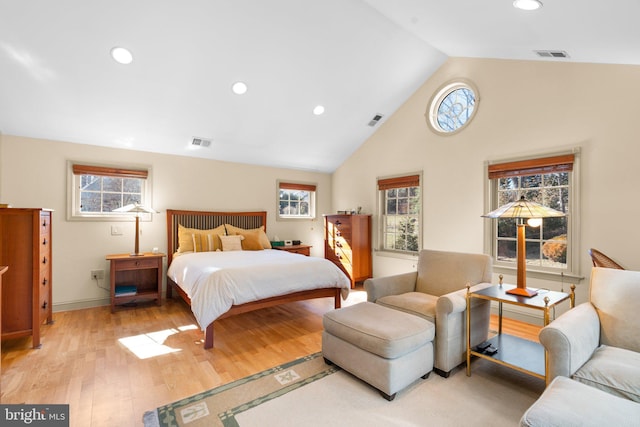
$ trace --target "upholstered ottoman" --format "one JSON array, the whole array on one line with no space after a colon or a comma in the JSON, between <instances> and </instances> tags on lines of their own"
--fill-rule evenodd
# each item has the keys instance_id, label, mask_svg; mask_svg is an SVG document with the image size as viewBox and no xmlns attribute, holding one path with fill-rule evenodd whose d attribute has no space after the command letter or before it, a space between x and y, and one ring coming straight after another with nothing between
<instances>
[{"instance_id":1,"label":"upholstered ottoman","mask_svg":"<svg viewBox=\"0 0 640 427\"><path fill-rule=\"evenodd\" d=\"M426 379L433 368L433 342L435 331L434 325L425 319L373 303L364 302L355 305L331 311L325 314L323 320L322 352L326 361L340 367L378 389L387 400L393 400L396 393L421 377Z\"/></svg>"},{"instance_id":2,"label":"upholstered ottoman","mask_svg":"<svg viewBox=\"0 0 640 427\"><path fill-rule=\"evenodd\" d=\"M525 412L520 421L520 427L584 427L591 426L595 427L608 426L637 426L640 419L640 403L625 399L565 377L557 376L547 387L543 393L533 405Z\"/></svg>"}]
</instances>

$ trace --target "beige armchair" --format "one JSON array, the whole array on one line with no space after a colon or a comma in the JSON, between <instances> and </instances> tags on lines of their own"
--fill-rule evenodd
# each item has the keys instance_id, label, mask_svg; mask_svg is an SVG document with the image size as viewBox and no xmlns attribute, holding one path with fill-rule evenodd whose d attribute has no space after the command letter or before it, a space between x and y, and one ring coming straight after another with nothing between
<instances>
[{"instance_id":1,"label":"beige armchair","mask_svg":"<svg viewBox=\"0 0 640 427\"><path fill-rule=\"evenodd\" d=\"M564 313L540 331L540 341L548 352L548 372L550 380L558 376L567 377L617 396L640 403L640 272L607 268L593 267L591 274L589 300Z\"/></svg>"},{"instance_id":2,"label":"beige armchair","mask_svg":"<svg viewBox=\"0 0 640 427\"><path fill-rule=\"evenodd\" d=\"M367 279L364 284L368 301L416 315L428 320L434 324L436 329L434 342L434 370L443 377L448 377L452 369L466 361L466 284L471 283L471 292L491 286L492 274L492 261L490 256L483 254L475 254L428 250L422 250L419 254L417 271L393 276ZM470 301L472 305L471 345L475 346L488 338L490 312L490 301L474 298Z\"/></svg>"}]
</instances>

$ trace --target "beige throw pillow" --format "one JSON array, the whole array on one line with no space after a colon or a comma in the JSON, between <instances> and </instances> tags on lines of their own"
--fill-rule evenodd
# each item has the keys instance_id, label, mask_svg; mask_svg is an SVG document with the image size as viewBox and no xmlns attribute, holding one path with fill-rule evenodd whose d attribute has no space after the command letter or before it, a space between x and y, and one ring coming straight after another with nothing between
<instances>
[{"instance_id":1,"label":"beige throw pillow","mask_svg":"<svg viewBox=\"0 0 640 427\"><path fill-rule=\"evenodd\" d=\"M222 246L222 251L235 251L242 250L242 245L241 241L245 238L241 235L232 235L228 236L219 236Z\"/></svg>"}]
</instances>

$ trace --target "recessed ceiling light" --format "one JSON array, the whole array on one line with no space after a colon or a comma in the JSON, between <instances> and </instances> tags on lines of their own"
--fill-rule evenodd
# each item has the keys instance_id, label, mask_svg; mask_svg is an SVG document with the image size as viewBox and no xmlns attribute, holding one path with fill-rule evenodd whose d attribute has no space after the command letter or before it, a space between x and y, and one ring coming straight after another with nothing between
<instances>
[{"instance_id":1,"label":"recessed ceiling light","mask_svg":"<svg viewBox=\"0 0 640 427\"><path fill-rule=\"evenodd\" d=\"M313 112L314 115L322 115L325 111L325 110L324 106L320 105L316 105L318 106L314 107Z\"/></svg>"},{"instance_id":2,"label":"recessed ceiling light","mask_svg":"<svg viewBox=\"0 0 640 427\"><path fill-rule=\"evenodd\" d=\"M115 47L111 49L111 55L115 61L121 64L130 64L133 59L132 53L125 48L119 47Z\"/></svg>"},{"instance_id":3,"label":"recessed ceiling light","mask_svg":"<svg viewBox=\"0 0 640 427\"><path fill-rule=\"evenodd\" d=\"M531 11L536 10L542 7L543 5L541 1L537 0L514 0L513 5L514 7L522 10Z\"/></svg>"},{"instance_id":4,"label":"recessed ceiling light","mask_svg":"<svg viewBox=\"0 0 640 427\"><path fill-rule=\"evenodd\" d=\"M232 91L236 94L240 95L246 93L248 89L247 85L243 82L239 81L232 85Z\"/></svg>"}]
</instances>

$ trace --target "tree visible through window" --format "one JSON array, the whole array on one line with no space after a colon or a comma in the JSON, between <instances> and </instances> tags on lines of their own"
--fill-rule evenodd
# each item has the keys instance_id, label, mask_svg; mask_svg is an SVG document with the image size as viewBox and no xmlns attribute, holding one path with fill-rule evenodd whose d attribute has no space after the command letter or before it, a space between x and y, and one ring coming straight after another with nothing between
<instances>
[{"instance_id":1,"label":"tree visible through window","mask_svg":"<svg viewBox=\"0 0 640 427\"><path fill-rule=\"evenodd\" d=\"M515 201L522 196L529 200L570 215L571 180L574 156L568 155L517 162L512 162L489 166L489 178L494 180L496 195L494 209L507 203ZM526 250L526 259L527 265L556 269L567 269L567 256L570 239L569 217L543 218L539 227L525 226ZM516 263L517 219L498 218L494 231L494 256L500 263Z\"/></svg>"},{"instance_id":2,"label":"tree visible through window","mask_svg":"<svg viewBox=\"0 0 640 427\"><path fill-rule=\"evenodd\" d=\"M145 204L148 170L138 170L74 164L72 168L74 191L73 216L80 217L107 217L120 216L123 214L112 212L117 208L134 203Z\"/></svg>"},{"instance_id":3,"label":"tree visible through window","mask_svg":"<svg viewBox=\"0 0 640 427\"><path fill-rule=\"evenodd\" d=\"M110 177L94 175L81 175L80 180L80 212L85 213L99 213L112 212L113 210L128 204L138 203L142 203L142 188L143 180L139 178L128 178Z\"/></svg>"},{"instance_id":4,"label":"tree visible through window","mask_svg":"<svg viewBox=\"0 0 640 427\"><path fill-rule=\"evenodd\" d=\"M427 114L427 121L432 129L441 134L452 134L464 128L472 119L476 113L478 100L477 90L471 82L462 80L456 80L446 84L438 90L431 100Z\"/></svg>"},{"instance_id":5,"label":"tree visible through window","mask_svg":"<svg viewBox=\"0 0 640 427\"><path fill-rule=\"evenodd\" d=\"M419 174L410 176L384 179L378 179L378 188L381 194L381 245L383 250L418 253L420 246L419 238L420 228L419 221L420 217L421 195Z\"/></svg>"},{"instance_id":6,"label":"tree visible through window","mask_svg":"<svg viewBox=\"0 0 640 427\"><path fill-rule=\"evenodd\" d=\"M315 196L316 186L309 184L290 183L280 182L278 185L279 189L278 212L280 218L311 218L315 217Z\"/></svg>"}]
</instances>

